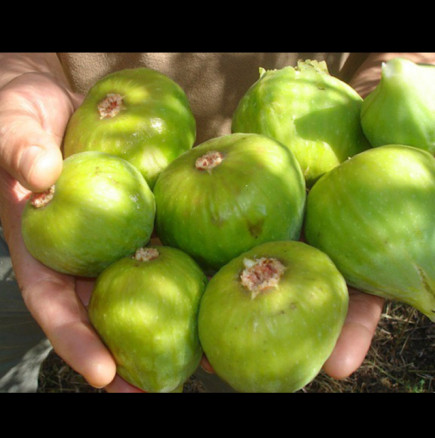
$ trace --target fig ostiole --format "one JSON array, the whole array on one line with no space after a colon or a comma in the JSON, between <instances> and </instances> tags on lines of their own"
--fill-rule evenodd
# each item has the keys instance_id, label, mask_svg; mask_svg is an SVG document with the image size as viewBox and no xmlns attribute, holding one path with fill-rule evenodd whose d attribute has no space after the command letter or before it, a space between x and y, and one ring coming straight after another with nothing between
<instances>
[{"instance_id":1,"label":"fig ostiole","mask_svg":"<svg viewBox=\"0 0 435 438\"><path fill-rule=\"evenodd\" d=\"M360 111L363 100L353 88L336 77L330 75L325 62L299 61L296 67L287 66L281 69L271 70L260 69L260 77L246 92L239 102L233 115L232 132L251 132L267 135L286 145L295 155L300 164L309 188L323 174L350 157L368 148L369 144L362 131L360 124Z\"/></svg>"},{"instance_id":2,"label":"fig ostiole","mask_svg":"<svg viewBox=\"0 0 435 438\"><path fill-rule=\"evenodd\" d=\"M91 151L76 154L64 160L62 172L55 184L45 192L31 194L23 212L21 225L24 242L30 254L45 265L59 272L76 276L95 277L105 268L119 258L131 253L148 242L154 227L155 209L154 195L141 174L136 168L124 159L101 152Z\"/></svg>"},{"instance_id":3,"label":"fig ostiole","mask_svg":"<svg viewBox=\"0 0 435 438\"><path fill-rule=\"evenodd\" d=\"M97 150L120 156L135 165L141 172L152 189L160 172L176 157L193 146L196 136L196 122L186 95L180 86L164 74L148 68L133 68L116 71L101 78L91 87L82 104L71 117L66 130L63 146L65 157L86 150Z\"/></svg>"},{"instance_id":4,"label":"fig ostiole","mask_svg":"<svg viewBox=\"0 0 435 438\"><path fill-rule=\"evenodd\" d=\"M237 133L211 139L186 152L173 161L160 175L154 188L156 203L156 231L163 244L179 248L191 255L208 273L212 273L239 254L260 243L271 240L298 239L301 231L306 197L305 183L300 167L292 153L284 146L272 139L262 135Z\"/></svg>"},{"instance_id":5,"label":"fig ostiole","mask_svg":"<svg viewBox=\"0 0 435 438\"><path fill-rule=\"evenodd\" d=\"M240 255L221 268L210 280L202 297L198 318L199 337L204 353L218 376L239 392L295 392L302 388L316 377L335 346L346 316L348 307L348 292L345 280L328 256L319 250L300 241L265 242Z\"/></svg>"},{"instance_id":6,"label":"fig ostiole","mask_svg":"<svg viewBox=\"0 0 435 438\"><path fill-rule=\"evenodd\" d=\"M131 384L147 392L181 392L184 383L198 366L202 355L202 349L199 341L197 323L197 315L201 298L207 283L207 277L192 258L178 249L156 245L138 249L134 255L120 259L103 271L97 279L88 308L89 315L91 322L116 361L118 374Z\"/></svg>"},{"instance_id":7,"label":"fig ostiole","mask_svg":"<svg viewBox=\"0 0 435 438\"><path fill-rule=\"evenodd\" d=\"M435 153L435 65L417 64L405 58L393 58L382 65L381 78L377 86L364 100L361 110L361 125L364 133L373 147L391 144L400 144L412 146L426 150L433 154Z\"/></svg>"},{"instance_id":8,"label":"fig ostiole","mask_svg":"<svg viewBox=\"0 0 435 438\"><path fill-rule=\"evenodd\" d=\"M384 145L364 152L353 157L322 177L313 187L308 195L304 233L307 242L328 254L347 280L348 284L362 291L409 304L435 322L435 158L425 150L405 145Z\"/></svg>"}]
</instances>

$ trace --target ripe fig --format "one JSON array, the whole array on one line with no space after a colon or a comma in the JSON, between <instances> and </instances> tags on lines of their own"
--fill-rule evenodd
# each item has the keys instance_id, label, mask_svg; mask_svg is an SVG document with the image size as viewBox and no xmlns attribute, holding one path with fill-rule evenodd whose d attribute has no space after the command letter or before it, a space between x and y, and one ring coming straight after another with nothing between
<instances>
[{"instance_id":1,"label":"ripe fig","mask_svg":"<svg viewBox=\"0 0 435 438\"><path fill-rule=\"evenodd\" d=\"M27 202L22 217L22 233L27 250L40 262L59 272L78 276L95 277L106 267L121 257L133 253L138 247L146 244L150 239L154 224L155 210L154 196L140 172L126 160L101 152L89 151L76 154L64 160L62 173L53 187L47 192L33 194Z\"/></svg>"},{"instance_id":2,"label":"ripe fig","mask_svg":"<svg viewBox=\"0 0 435 438\"><path fill-rule=\"evenodd\" d=\"M154 188L157 209L156 216L156 232L165 245L179 248L191 255L207 272L213 272L239 254L260 243L271 240L298 239L301 231L306 195L304 179L300 168L292 153L287 148L270 138L256 134L231 134L211 139L183 154L171 163L160 175Z\"/></svg>"},{"instance_id":3,"label":"ripe fig","mask_svg":"<svg viewBox=\"0 0 435 438\"><path fill-rule=\"evenodd\" d=\"M300 241L265 242L240 255L219 270L211 279L202 297L198 318L199 338L205 354L217 375L239 392L295 392L314 379L333 350L346 317L348 305L348 292L344 278L326 254Z\"/></svg>"},{"instance_id":4,"label":"ripe fig","mask_svg":"<svg viewBox=\"0 0 435 438\"><path fill-rule=\"evenodd\" d=\"M426 150L433 154L435 153L435 65L417 64L403 58L395 58L382 65L381 79L378 85L365 99L362 105L361 116L361 123L364 133L373 147L390 144L400 144L412 146Z\"/></svg>"},{"instance_id":5,"label":"ripe fig","mask_svg":"<svg viewBox=\"0 0 435 438\"><path fill-rule=\"evenodd\" d=\"M435 322L435 159L426 151L406 145L385 145L358 154L323 176L313 187L308 196L305 229L305 237L307 242L328 254L351 286L365 292L406 303L413 306Z\"/></svg>"},{"instance_id":6,"label":"ripe fig","mask_svg":"<svg viewBox=\"0 0 435 438\"><path fill-rule=\"evenodd\" d=\"M369 145L362 132L360 124L360 113L362 98L348 84L329 74L326 63L306 60L299 62L296 68L290 66L275 70L260 69L260 77L247 91L240 101L233 115L232 132L251 132L267 135L286 145L295 155L300 164L308 186L312 185L320 176L351 156L368 148Z\"/></svg>"},{"instance_id":7,"label":"ripe fig","mask_svg":"<svg viewBox=\"0 0 435 438\"><path fill-rule=\"evenodd\" d=\"M159 245L153 245L148 247L138 249L134 256L122 258L104 270L97 279L88 308L90 320L116 361L118 374L130 383L147 392L180 392L184 383L197 367L202 356L202 349L198 339L197 317L200 301L208 279L191 257L179 250Z\"/></svg>"},{"instance_id":8,"label":"ripe fig","mask_svg":"<svg viewBox=\"0 0 435 438\"><path fill-rule=\"evenodd\" d=\"M179 85L162 73L146 68L136 68L117 71L107 75L95 83L88 93L82 104L72 116L67 127L63 146L65 157L86 150L97 150L117 155L129 161L139 169L151 188L161 170L176 157L193 146L196 135L196 123L186 95Z\"/></svg>"}]
</instances>

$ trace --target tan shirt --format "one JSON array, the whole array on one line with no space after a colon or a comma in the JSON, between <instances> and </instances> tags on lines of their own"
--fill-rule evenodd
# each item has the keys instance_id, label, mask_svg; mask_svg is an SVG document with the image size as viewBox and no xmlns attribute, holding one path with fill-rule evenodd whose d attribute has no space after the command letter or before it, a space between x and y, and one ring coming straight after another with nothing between
<instances>
[{"instance_id":1,"label":"tan shirt","mask_svg":"<svg viewBox=\"0 0 435 438\"><path fill-rule=\"evenodd\" d=\"M281 68L288 65L295 66L298 59L308 59L325 60L331 74L347 81L368 54L360 53L276 53L272 52L262 53L249 52L235 53L227 52L219 53L213 52L191 53L187 52L173 53L168 52L160 53L155 52L141 53L58 53L60 59L74 91L85 94L97 80L112 71L143 66L157 70L167 75L180 85L186 93L197 122L197 144L214 137L230 133L231 118L239 100L251 85L258 79L260 66L266 69Z\"/></svg>"}]
</instances>

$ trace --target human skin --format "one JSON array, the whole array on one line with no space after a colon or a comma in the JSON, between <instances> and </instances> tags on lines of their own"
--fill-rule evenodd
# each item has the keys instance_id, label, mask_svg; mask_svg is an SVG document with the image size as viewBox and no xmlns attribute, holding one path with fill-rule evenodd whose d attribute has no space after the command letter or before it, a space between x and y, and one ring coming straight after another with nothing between
<instances>
[{"instance_id":1,"label":"human skin","mask_svg":"<svg viewBox=\"0 0 435 438\"><path fill-rule=\"evenodd\" d=\"M140 392L116 375L116 364L90 324L86 309L93 287L93 280L81 280L52 271L33 259L25 248L20 231L21 214L29 192L46 190L55 182L62 169L61 141L69 118L83 99L71 91L55 53L0 53L0 218L9 248L15 273L25 304L52 344L57 354L94 387L103 388L108 392ZM367 354L383 308L383 299L354 290L350 290L349 311L341 334L334 350L324 367L325 372L335 379L345 378L358 369ZM352 78L351 85L364 97L379 82L381 62L395 56L405 56L417 62L435 63L435 54L372 53ZM213 372L205 357L201 363L206 371Z\"/></svg>"}]
</instances>

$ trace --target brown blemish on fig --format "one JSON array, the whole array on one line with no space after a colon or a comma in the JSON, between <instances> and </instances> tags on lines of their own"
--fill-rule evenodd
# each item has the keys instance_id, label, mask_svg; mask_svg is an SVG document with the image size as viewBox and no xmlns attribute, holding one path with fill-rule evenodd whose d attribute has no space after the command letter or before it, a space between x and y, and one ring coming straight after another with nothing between
<instances>
[{"instance_id":1,"label":"brown blemish on fig","mask_svg":"<svg viewBox=\"0 0 435 438\"><path fill-rule=\"evenodd\" d=\"M255 223L252 223L248 222L248 228L249 232L254 238L258 238L261 234L263 230L264 220L264 218L259 220Z\"/></svg>"}]
</instances>

